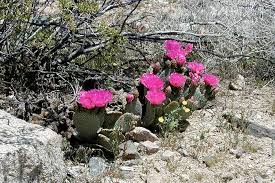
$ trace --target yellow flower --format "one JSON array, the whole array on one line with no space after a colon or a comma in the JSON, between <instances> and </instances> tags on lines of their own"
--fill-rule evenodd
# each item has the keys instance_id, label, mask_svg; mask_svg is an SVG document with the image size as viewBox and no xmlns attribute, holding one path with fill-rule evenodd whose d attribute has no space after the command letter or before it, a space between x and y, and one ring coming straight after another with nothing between
<instances>
[{"instance_id":1,"label":"yellow flower","mask_svg":"<svg viewBox=\"0 0 275 183\"><path fill-rule=\"evenodd\" d=\"M186 113L190 112L190 109L189 108L185 108L184 110Z\"/></svg>"},{"instance_id":2,"label":"yellow flower","mask_svg":"<svg viewBox=\"0 0 275 183\"><path fill-rule=\"evenodd\" d=\"M187 101L183 100L185 101L182 101L182 105L187 105L188 104Z\"/></svg>"},{"instance_id":3,"label":"yellow flower","mask_svg":"<svg viewBox=\"0 0 275 183\"><path fill-rule=\"evenodd\" d=\"M159 123L163 123L164 122L164 118L162 116L158 118Z\"/></svg>"},{"instance_id":4,"label":"yellow flower","mask_svg":"<svg viewBox=\"0 0 275 183\"><path fill-rule=\"evenodd\" d=\"M118 64L114 62L113 65L114 66L118 66Z\"/></svg>"}]
</instances>

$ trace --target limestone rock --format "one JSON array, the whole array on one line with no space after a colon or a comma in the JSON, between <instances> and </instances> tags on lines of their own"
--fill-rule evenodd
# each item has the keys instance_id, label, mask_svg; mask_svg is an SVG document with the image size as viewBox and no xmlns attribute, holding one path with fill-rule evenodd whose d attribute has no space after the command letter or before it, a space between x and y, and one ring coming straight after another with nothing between
<instances>
[{"instance_id":1,"label":"limestone rock","mask_svg":"<svg viewBox=\"0 0 275 183\"><path fill-rule=\"evenodd\" d=\"M19 182L23 183L32 182L63 182L66 175L66 170L61 149L62 141L62 137L58 135L52 130L33 124L29 123L12 116L4 111L0 110L0 182Z\"/></svg>"},{"instance_id":2,"label":"limestone rock","mask_svg":"<svg viewBox=\"0 0 275 183\"><path fill-rule=\"evenodd\" d=\"M150 141L152 142L159 141L159 138L157 136L147 129L142 127L137 127L135 128L126 135L126 137L135 141L139 141L137 142L144 141Z\"/></svg>"}]
</instances>

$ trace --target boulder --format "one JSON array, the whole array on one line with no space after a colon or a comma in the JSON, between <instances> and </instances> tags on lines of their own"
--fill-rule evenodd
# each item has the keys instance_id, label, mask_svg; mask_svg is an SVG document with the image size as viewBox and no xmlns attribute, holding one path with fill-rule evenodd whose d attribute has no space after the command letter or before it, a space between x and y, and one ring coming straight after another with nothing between
<instances>
[{"instance_id":1,"label":"boulder","mask_svg":"<svg viewBox=\"0 0 275 183\"><path fill-rule=\"evenodd\" d=\"M6 183L13 182L27 183L28 182L62 182L66 175L66 170L61 149L62 143L62 137L51 130L35 124L28 123L13 116L1 110L0 111L0 182Z\"/></svg>"}]
</instances>

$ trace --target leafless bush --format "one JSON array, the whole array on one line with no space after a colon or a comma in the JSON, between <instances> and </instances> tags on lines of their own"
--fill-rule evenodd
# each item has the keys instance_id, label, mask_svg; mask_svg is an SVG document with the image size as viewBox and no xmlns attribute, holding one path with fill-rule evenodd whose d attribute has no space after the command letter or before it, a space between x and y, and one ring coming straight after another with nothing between
<instances>
[{"instance_id":1,"label":"leafless bush","mask_svg":"<svg viewBox=\"0 0 275 183\"><path fill-rule=\"evenodd\" d=\"M201 0L156 0L150 2L150 6L142 7L153 15L147 23L149 27L149 31L140 35L140 39L148 41L156 40L160 41L168 37L173 37L184 42L195 42L197 53L203 58L205 63L211 66L226 62L235 63L239 61L252 62L256 60L263 66L274 67L269 73L271 77L275 73L274 69L275 59L275 0L215 0L211 1Z\"/></svg>"}]
</instances>

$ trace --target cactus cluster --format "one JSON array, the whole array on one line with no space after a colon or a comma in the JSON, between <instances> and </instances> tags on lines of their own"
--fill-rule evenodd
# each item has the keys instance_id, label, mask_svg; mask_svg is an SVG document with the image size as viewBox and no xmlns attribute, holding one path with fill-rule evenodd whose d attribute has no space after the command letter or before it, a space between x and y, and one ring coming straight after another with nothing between
<instances>
[{"instance_id":1,"label":"cactus cluster","mask_svg":"<svg viewBox=\"0 0 275 183\"><path fill-rule=\"evenodd\" d=\"M203 64L196 61L188 61L188 54L192 51L193 45L187 44L184 49L181 44L175 41L165 41L164 45L166 53L163 61L152 64L149 69L149 72L142 74L140 81L140 85L130 93L121 92L113 97L113 92L95 89L80 92L78 101L79 107L74 116L74 121L78 134L79 139L92 142L95 141L107 148L112 149L114 145L124 140L124 135L136 126L151 127L157 125L161 125L165 129L172 130L178 127L186 124L186 119L196 110L205 106L208 100L214 99L219 81L218 77L211 74L205 73L205 68ZM115 99L126 102L120 110L109 110L106 105Z\"/></svg>"},{"instance_id":2,"label":"cactus cluster","mask_svg":"<svg viewBox=\"0 0 275 183\"><path fill-rule=\"evenodd\" d=\"M158 62L151 65L150 71L142 75L140 79L142 93L144 93L143 108L142 125L146 127L153 126L157 124L160 124L169 128L169 129L173 129L182 123L186 122L186 120L195 110L203 108L206 104L208 100L214 99L220 79L215 75L206 73L204 65L196 61L188 60L188 55L192 52L193 45L188 44L183 48L179 42L170 40L164 43L164 46L166 53L162 62Z\"/></svg>"}]
</instances>

